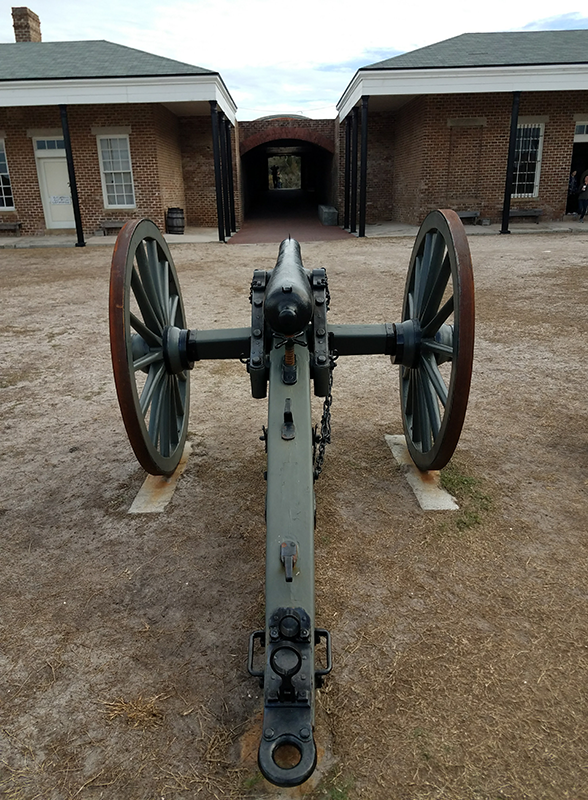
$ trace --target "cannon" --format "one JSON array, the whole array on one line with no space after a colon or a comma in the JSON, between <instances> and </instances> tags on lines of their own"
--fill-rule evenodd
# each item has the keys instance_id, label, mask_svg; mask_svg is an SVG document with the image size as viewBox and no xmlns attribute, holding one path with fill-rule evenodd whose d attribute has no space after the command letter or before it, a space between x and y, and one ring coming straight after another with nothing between
<instances>
[{"instance_id":1,"label":"cannon","mask_svg":"<svg viewBox=\"0 0 588 800\"><path fill-rule=\"evenodd\" d=\"M472 268L467 238L459 217L451 210L435 210L426 217L418 233L409 263L400 323L328 325L330 297L326 269L304 269L299 242L283 240L274 270L255 270L250 288L251 327L200 331L188 327L178 278L168 246L154 223L145 219L126 223L117 238L112 263L110 290L110 340L115 383L123 421L136 457L147 473L171 476L181 459L188 430L190 372L198 361L209 359L240 359L245 363L254 399L268 397L268 421L262 436L267 454L265 610L265 628L250 635L247 662L248 670L263 686L264 712L257 762L264 777L277 786L292 787L305 782L316 768L317 751L314 736L314 694L332 668L332 636L315 621L314 578L315 482L319 476L330 434L333 369L337 358L352 355L382 354L399 366L400 399L404 432L409 452L420 471L438 470L447 464L457 445L465 417L471 377L474 340L474 293ZM321 423L312 428L311 389L324 400Z\"/></svg>"}]
</instances>

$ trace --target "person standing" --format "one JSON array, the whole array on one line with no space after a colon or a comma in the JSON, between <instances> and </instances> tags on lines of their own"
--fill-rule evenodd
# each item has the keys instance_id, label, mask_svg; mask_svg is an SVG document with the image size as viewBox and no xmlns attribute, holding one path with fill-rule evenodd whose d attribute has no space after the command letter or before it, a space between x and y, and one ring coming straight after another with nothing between
<instances>
[{"instance_id":1,"label":"person standing","mask_svg":"<svg viewBox=\"0 0 588 800\"><path fill-rule=\"evenodd\" d=\"M588 210L588 174L584 177L584 181L581 187L578 195L579 213L579 221L582 222L586 213Z\"/></svg>"},{"instance_id":2,"label":"person standing","mask_svg":"<svg viewBox=\"0 0 588 800\"><path fill-rule=\"evenodd\" d=\"M568 195L566 214L575 214L578 203L578 196L577 198L579 187L578 185L577 170L572 170L569 180Z\"/></svg>"}]
</instances>

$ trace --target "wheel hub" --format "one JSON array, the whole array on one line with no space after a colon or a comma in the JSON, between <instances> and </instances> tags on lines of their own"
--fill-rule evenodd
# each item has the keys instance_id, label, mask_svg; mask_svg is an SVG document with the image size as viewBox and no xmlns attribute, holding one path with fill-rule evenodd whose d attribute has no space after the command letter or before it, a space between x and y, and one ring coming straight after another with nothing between
<instances>
[{"instance_id":1,"label":"wheel hub","mask_svg":"<svg viewBox=\"0 0 588 800\"><path fill-rule=\"evenodd\" d=\"M396 348L394 356L392 358L392 363L401 365L408 368L413 368L417 366L420 356L421 332L420 322L414 318L401 323L394 324L396 339Z\"/></svg>"},{"instance_id":2,"label":"wheel hub","mask_svg":"<svg viewBox=\"0 0 588 800\"><path fill-rule=\"evenodd\" d=\"M174 326L169 326L164 329L162 339L164 360L168 373L173 374L178 374L187 369L191 370L194 366L194 362L189 360L187 348L189 334L189 330L185 329L181 329Z\"/></svg>"}]
</instances>

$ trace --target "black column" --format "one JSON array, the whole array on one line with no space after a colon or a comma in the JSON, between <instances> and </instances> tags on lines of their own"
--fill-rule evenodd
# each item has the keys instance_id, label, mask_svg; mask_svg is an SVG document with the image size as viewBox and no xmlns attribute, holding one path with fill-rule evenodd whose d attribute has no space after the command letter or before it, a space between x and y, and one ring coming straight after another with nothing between
<instances>
[{"instance_id":1,"label":"black column","mask_svg":"<svg viewBox=\"0 0 588 800\"><path fill-rule=\"evenodd\" d=\"M345 120L345 149L344 172L344 228L348 230L350 223L350 174L351 152L351 130L352 118L349 114Z\"/></svg>"},{"instance_id":2,"label":"black column","mask_svg":"<svg viewBox=\"0 0 588 800\"><path fill-rule=\"evenodd\" d=\"M518 125L518 117L520 98L520 91L514 91L513 97L508 155L502 218L501 234L509 234L509 222L511 199L513 184L516 144Z\"/></svg>"},{"instance_id":3,"label":"black column","mask_svg":"<svg viewBox=\"0 0 588 800\"><path fill-rule=\"evenodd\" d=\"M361 148L360 171L359 204L359 229L358 233L359 237L365 237L366 211L367 185L367 139L368 117L368 106L369 96L362 96L361 117Z\"/></svg>"},{"instance_id":4,"label":"black column","mask_svg":"<svg viewBox=\"0 0 588 800\"><path fill-rule=\"evenodd\" d=\"M230 208L229 193L228 172L227 159L226 136L226 117L221 112L219 122L221 160L221 167L222 187L224 220L225 232L226 236L230 236L231 227L230 220Z\"/></svg>"},{"instance_id":5,"label":"black column","mask_svg":"<svg viewBox=\"0 0 588 800\"><path fill-rule=\"evenodd\" d=\"M232 151L231 128L230 121L226 118L226 140L227 156L226 160L228 176L229 192L230 218L230 228L231 232L236 232L236 226L235 203Z\"/></svg>"},{"instance_id":6,"label":"black column","mask_svg":"<svg viewBox=\"0 0 588 800\"><path fill-rule=\"evenodd\" d=\"M351 172L351 189L350 212L350 232L356 233L357 201L358 169L357 157L358 153L358 125L359 107L353 107L352 128L351 159L352 174Z\"/></svg>"},{"instance_id":7,"label":"black column","mask_svg":"<svg viewBox=\"0 0 588 800\"><path fill-rule=\"evenodd\" d=\"M219 241L225 242L224 216L222 192L222 173L219 138L219 125L217 105L217 101L209 101L211 108L212 135L214 166L218 229L219 235Z\"/></svg>"},{"instance_id":8,"label":"black column","mask_svg":"<svg viewBox=\"0 0 588 800\"><path fill-rule=\"evenodd\" d=\"M65 147L69 181L73 207L77 238L76 247L84 247L85 243L83 233L81 215L73 158L66 105L59 105Z\"/></svg>"}]
</instances>

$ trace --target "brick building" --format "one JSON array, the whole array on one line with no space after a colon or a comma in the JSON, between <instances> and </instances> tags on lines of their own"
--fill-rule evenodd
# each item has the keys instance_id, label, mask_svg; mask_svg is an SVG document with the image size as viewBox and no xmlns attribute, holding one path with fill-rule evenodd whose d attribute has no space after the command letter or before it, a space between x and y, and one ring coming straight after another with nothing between
<instances>
[{"instance_id":1,"label":"brick building","mask_svg":"<svg viewBox=\"0 0 588 800\"><path fill-rule=\"evenodd\" d=\"M42 42L38 16L26 8L13 8L15 44L0 44L0 231L33 234L76 228L79 240L98 231L117 230L126 219L147 216L164 229L168 208L182 208L187 225L218 226L220 239L235 229L240 217L239 198L233 187L238 184L238 144L235 127L236 107L219 73L103 41Z\"/></svg>"},{"instance_id":2,"label":"brick building","mask_svg":"<svg viewBox=\"0 0 588 800\"><path fill-rule=\"evenodd\" d=\"M27 8L14 8L15 44L0 44L0 232L37 234L75 227L79 237L119 226L125 219L148 216L163 229L168 208L183 208L187 225L218 226L221 241L237 227L267 186L270 159L289 157L300 159L301 187L314 202L336 206L340 223L364 236L366 222L393 221L418 224L430 209L447 206L473 219L508 222L525 215L546 220L561 219L565 212L570 170L588 171L588 31L466 34L359 69L338 103L338 120L313 120L295 115L276 115L236 125L236 107L219 73L106 42L42 42L39 18Z\"/></svg>"},{"instance_id":3,"label":"brick building","mask_svg":"<svg viewBox=\"0 0 588 800\"><path fill-rule=\"evenodd\" d=\"M340 129L338 147L339 178L338 203L352 226L358 209L360 236L363 224L389 220L418 224L430 209L447 207L496 222L523 219L523 215L549 220L561 219L565 213L570 170L588 171L588 30L466 34L359 69L338 103Z\"/></svg>"},{"instance_id":4,"label":"brick building","mask_svg":"<svg viewBox=\"0 0 588 800\"><path fill-rule=\"evenodd\" d=\"M313 197L317 204L332 204L336 202L338 178L338 162L335 156L338 125L334 119L316 120L298 115L272 115L255 120L239 123L239 148L241 159L241 193L243 207L245 214L268 187L268 164L270 160L292 156L300 160L300 188Z\"/></svg>"}]
</instances>

